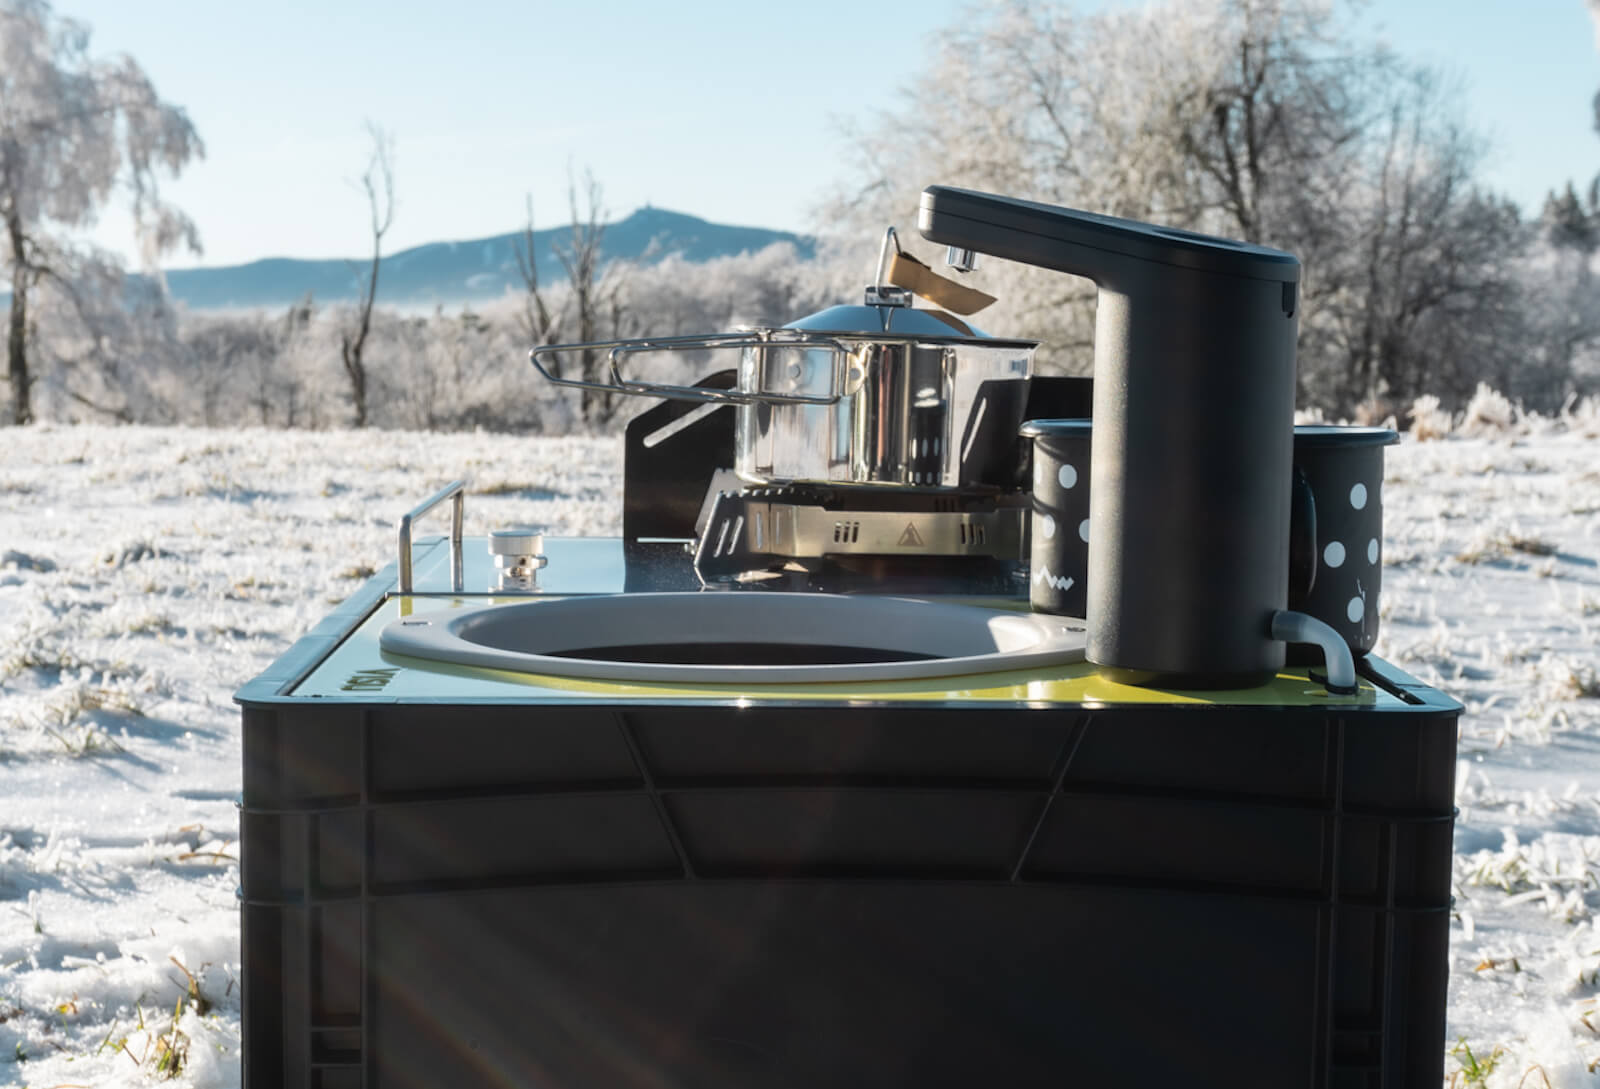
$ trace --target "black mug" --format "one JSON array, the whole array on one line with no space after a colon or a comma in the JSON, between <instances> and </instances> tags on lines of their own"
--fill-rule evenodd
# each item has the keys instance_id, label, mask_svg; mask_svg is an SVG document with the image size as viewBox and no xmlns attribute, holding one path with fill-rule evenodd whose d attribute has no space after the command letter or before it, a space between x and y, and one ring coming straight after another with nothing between
<instances>
[{"instance_id":1,"label":"black mug","mask_svg":"<svg viewBox=\"0 0 1600 1089\"><path fill-rule=\"evenodd\" d=\"M1381 583L1383 447L1399 442L1398 434L1389 428L1322 425L1303 425L1295 427L1294 460L1296 473L1302 475L1314 499L1310 586L1291 588L1290 608L1306 613L1334 627L1357 655L1368 653L1376 643L1379 625L1379 592ZM1298 660L1300 651L1290 646L1290 659ZM1299 570L1291 555L1291 571Z\"/></svg>"},{"instance_id":2,"label":"black mug","mask_svg":"<svg viewBox=\"0 0 1600 1089\"><path fill-rule=\"evenodd\" d=\"M1030 523L1030 604L1034 611L1082 618L1086 616L1086 577L1088 562L1091 423L1089 419L1029 420L1020 427L1022 437L1032 439L1032 515Z\"/></svg>"},{"instance_id":3,"label":"black mug","mask_svg":"<svg viewBox=\"0 0 1600 1089\"><path fill-rule=\"evenodd\" d=\"M1381 580L1383 447L1398 442L1398 434L1387 428L1305 425L1294 427L1294 470L1288 606L1332 625L1357 655L1369 652L1377 640L1379 591ZM1079 617L1085 616L1088 561L1091 420L1028 420L1020 433L1033 441L1030 602L1035 611ZM1290 647L1291 660L1317 652Z\"/></svg>"}]
</instances>

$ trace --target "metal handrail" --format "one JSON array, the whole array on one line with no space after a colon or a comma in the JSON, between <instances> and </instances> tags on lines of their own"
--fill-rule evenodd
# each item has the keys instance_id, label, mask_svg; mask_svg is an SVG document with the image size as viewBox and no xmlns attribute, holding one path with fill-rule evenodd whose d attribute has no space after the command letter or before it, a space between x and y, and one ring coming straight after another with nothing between
<instances>
[{"instance_id":1,"label":"metal handrail","mask_svg":"<svg viewBox=\"0 0 1600 1089\"><path fill-rule=\"evenodd\" d=\"M452 591L460 593L464 587L463 564L463 524L465 479L459 479L446 486L415 508L400 517L397 524L399 580L400 593L411 593L413 586L412 551L412 528L414 523L448 499L452 501L452 514L450 540Z\"/></svg>"}]
</instances>

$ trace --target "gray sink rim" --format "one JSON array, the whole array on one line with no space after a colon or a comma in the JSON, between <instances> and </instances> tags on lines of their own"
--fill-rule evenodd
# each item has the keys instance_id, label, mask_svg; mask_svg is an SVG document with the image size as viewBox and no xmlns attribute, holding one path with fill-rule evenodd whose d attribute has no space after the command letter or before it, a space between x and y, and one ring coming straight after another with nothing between
<instances>
[{"instance_id":1,"label":"gray sink rim","mask_svg":"<svg viewBox=\"0 0 1600 1089\"><path fill-rule=\"evenodd\" d=\"M581 596L539 599L403 617L384 626L379 641L384 652L449 663L544 675L615 682L745 685L898 681L1061 666L1083 661L1086 636L1080 619L911 598L807 593L688 592ZM789 643L802 647L836 642L844 631L855 645L931 656L909 660L818 664L688 664L563 657L561 651L620 643L665 645L703 641Z\"/></svg>"}]
</instances>

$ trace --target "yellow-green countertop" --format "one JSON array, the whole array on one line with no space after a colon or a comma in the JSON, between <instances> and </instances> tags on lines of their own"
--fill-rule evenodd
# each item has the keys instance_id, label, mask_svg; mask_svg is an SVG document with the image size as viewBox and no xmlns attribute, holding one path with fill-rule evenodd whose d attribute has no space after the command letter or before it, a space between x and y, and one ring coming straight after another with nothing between
<instances>
[{"instance_id":1,"label":"yellow-green countertop","mask_svg":"<svg viewBox=\"0 0 1600 1089\"><path fill-rule=\"evenodd\" d=\"M747 685L641 684L588 680L458 665L386 653L378 646L381 629L397 618L432 611L530 599L526 597L391 595L384 598L330 653L286 694L294 699L364 702L446 702L450 701L659 703L673 701L757 702L768 701L997 703L1038 705L1195 704L1247 706L1336 706L1356 708L1402 707L1402 700L1362 679L1355 695L1331 695L1299 669L1286 669L1264 686L1239 690L1182 691L1128 686L1108 680L1086 663L1041 670L1000 672L888 682Z\"/></svg>"}]
</instances>

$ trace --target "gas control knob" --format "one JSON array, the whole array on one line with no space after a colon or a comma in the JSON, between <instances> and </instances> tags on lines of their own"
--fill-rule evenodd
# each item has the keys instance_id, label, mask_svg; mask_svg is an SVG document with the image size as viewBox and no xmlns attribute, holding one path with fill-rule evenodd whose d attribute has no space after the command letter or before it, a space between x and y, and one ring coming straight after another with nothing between
<instances>
[{"instance_id":1,"label":"gas control knob","mask_svg":"<svg viewBox=\"0 0 1600 1089\"><path fill-rule=\"evenodd\" d=\"M538 590L537 572L549 562L543 552L543 534L529 527L520 526L490 531L487 548L494 557L498 575L499 590L529 592Z\"/></svg>"}]
</instances>

